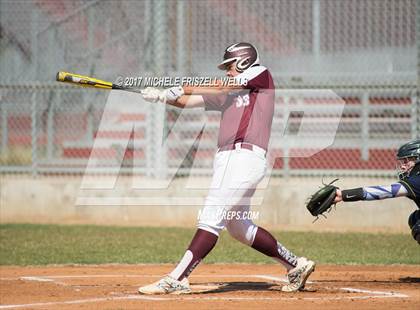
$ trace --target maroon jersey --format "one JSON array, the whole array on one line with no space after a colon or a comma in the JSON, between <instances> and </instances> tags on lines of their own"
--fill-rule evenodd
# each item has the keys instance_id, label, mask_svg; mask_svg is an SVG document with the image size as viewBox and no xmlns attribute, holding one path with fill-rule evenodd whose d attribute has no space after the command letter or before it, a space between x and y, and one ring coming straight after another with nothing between
<instances>
[{"instance_id":1,"label":"maroon jersey","mask_svg":"<svg viewBox=\"0 0 420 310\"><path fill-rule=\"evenodd\" d=\"M274 109L275 93L273 79L268 69L263 66L253 66L234 78L245 87L243 90L227 95L203 95L206 110L216 110L222 112L219 131L218 144L218 148L228 145L234 144L238 142L244 142L256 145L267 150L270 135Z\"/></svg>"}]
</instances>

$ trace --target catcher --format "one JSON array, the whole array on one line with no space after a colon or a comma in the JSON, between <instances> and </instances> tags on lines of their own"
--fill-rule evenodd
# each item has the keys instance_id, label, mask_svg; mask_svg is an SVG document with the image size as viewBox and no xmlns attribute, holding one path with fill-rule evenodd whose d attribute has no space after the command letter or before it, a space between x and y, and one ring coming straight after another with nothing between
<instances>
[{"instance_id":1,"label":"catcher","mask_svg":"<svg viewBox=\"0 0 420 310\"><path fill-rule=\"evenodd\" d=\"M408 219L408 223L413 237L420 245L420 138L409 142L401 146L397 151L398 171L399 181L387 186L373 186L342 190L332 184L334 181L322 188L313 195L307 206L307 208L313 216L318 216L329 210L335 204L342 201L378 200L390 198L403 197L407 197L415 202L419 209L413 212Z\"/></svg>"}]
</instances>

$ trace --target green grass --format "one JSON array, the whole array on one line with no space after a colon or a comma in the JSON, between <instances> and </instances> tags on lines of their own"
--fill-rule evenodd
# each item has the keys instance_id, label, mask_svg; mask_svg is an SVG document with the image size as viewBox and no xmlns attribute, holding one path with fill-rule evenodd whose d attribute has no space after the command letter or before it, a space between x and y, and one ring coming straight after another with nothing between
<instances>
[{"instance_id":1,"label":"green grass","mask_svg":"<svg viewBox=\"0 0 420 310\"><path fill-rule=\"evenodd\" d=\"M71 226L18 224L2 224L0 228L0 265L33 265L60 264L145 263L175 263L181 258L196 229L170 228L92 226L75 225ZM302 232L277 232L273 234L287 247L299 255L303 255L311 258L322 264L420 264L420 248L409 233L405 234L326 233ZM208 263L272 263L272 260L232 239L225 231L216 247L204 261Z\"/></svg>"}]
</instances>

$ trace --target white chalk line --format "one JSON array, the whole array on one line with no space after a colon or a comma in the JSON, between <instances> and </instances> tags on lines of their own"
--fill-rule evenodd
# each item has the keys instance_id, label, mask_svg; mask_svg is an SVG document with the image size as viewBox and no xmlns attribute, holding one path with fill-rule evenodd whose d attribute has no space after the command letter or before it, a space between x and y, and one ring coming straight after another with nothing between
<instances>
[{"instance_id":1,"label":"white chalk line","mask_svg":"<svg viewBox=\"0 0 420 310\"><path fill-rule=\"evenodd\" d=\"M10 277L4 277L0 278L0 281L26 280L28 281L51 282L58 282L53 279L58 279L97 278L161 278L163 274L155 275L136 275L128 274L124 275L118 274L100 274L98 275L65 275L43 276L32 276ZM288 283L287 277L276 277L268 275L237 275L233 274L221 275L216 275L212 274L210 275L190 275L189 278L259 278L269 280ZM311 281L307 281L307 283L312 283Z\"/></svg>"},{"instance_id":2,"label":"white chalk line","mask_svg":"<svg viewBox=\"0 0 420 310\"><path fill-rule=\"evenodd\" d=\"M161 277L161 275L90 275L68 275L66 276L48 276L40 277L30 276L20 277L20 279L24 280L46 282L53 282L55 283L66 284L55 281L54 279L65 278L78 278L101 277L110 277L108 278L117 277L127 277L131 278L142 277ZM251 277L254 278L258 278L278 282L282 282L287 283L288 281L286 277L277 277L269 275L192 275L189 277L202 278L215 277L219 278L223 277L238 278L247 278ZM373 291L364 289L348 288L338 288L341 290L349 292L362 293L379 295L396 297L396 296L400 295L405 298L409 296L392 292ZM315 283L311 281L307 281L308 284Z\"/></svg>"},{"instance_id":3,"label":"white chalk line","mask_svg":"<svg viewBox=\"0 0 420 310\"><path fill-rule=\"evenodd\" d=\"M391 297L406 298L410 296L404 294L392 292L374 291L362 289L350 288L340 288L340 290L347 291L347 292L364 293L370 294L381 295L384 297Z\"/></svg>"},{"instance_id":4,"label":"white chalk line","mask_svg":"<svg viewBox=\"0 0 420 310\"><path fill-rule=\"evenodd\" d=\"M67 275L63 276L25 276L16 279L19 279L33 281L48 282L61 283L54 280L54 279L67 278L89 278L94 277L99 278L108 277L106 278L119 277L135 278L154 277L160 277L163 275ZM277 282L282 282L287 283L288 281L286 277L279 277L268 275L231 275L192 275L189 277L200 278L207 278L211 277L216 278L258 278L267 280L271 280ZM392 292L387 292L373 291L361 289L351 288L338 288L341 290L352 292L383 295L392 296L399 295ZM311 281L307 281L308 284L315 283ZM407 295L403 295L404 297L408 297Z\"/></svg>"},{"instance_id":5,"label":"white chalk line","mask_svg":"<svg viewBox=\"0 0 420 310\"><path fill-rule=\"evenodd\" d=\"M40 278L57 279L64 278L62 279L71 278L113 278L117 277L138 278L151 278L155 277L158 278L162 277L162 274L156 275L136 275L128 274L124 275L118 274L99 274L97 275L65 275L43 276L30 276L33 278ZM239 274L215 275L213 274L207 275L190 275L189 278L206 278L210 277L217 278L234 278L243 277L247 278L252 277L257 277L262 278L263 275L253 275L245 274L241 275ZM281 278L267 275L267 276L264 275L265 279L275 279L279 281L287 281L286 278L287 277ZM2 280L22 279L24 277L17 277L15 278L0 278Z\"/></svg>"},{"instance_id":6,"label":"white chalk line","mask_svg":"<svg viewBox=\"0 0 420 310\"><path fill-rule=\"evenodd\" d=\"M391 292L375 291L346 287L338 289L348 292L371 294L367 296L354 296L332 297L255 297L233 296L188 296L178 297L168 296L162 297L138 295L132 295L113 297L94 298L77 300L51 302L47 302L24 304L0 305L0 309L9 309L31 307L54 306L70 304L78 304L99 302L121 300L136 300L159 301L189 300L200 301L207 301L211 300L220 301L230 300L243 301L281 301L300 300L319 301L344 300L348 299L355 300L359 300L379 298L409 298L409 296L404 294ZM46 282L57 282L52 279L65 278L109 277L128 277L133 278L138 277L142 278L147 277L161 277L161 275L67 275L65 276L28 276L17 278L22 280ZM287 282L286 278L267 275L192 275L196 278L207 277L219 278L223 277L232 278L257 278L279 282Z\"/></svg>"},{"instance_id":7,"label":"white chalk line","mask_svg":"<svg viewBox=\"0 0 420 310\"><path fill-rule=\"evenodd\" d=\"M43 277L29 276L23 276L25 277L20 277L21 280L33 281L44 282L54 282L56 281L47 277Z\"/></svg>"},{"instance_id":8,"label":"white chalk line","mask_svg":"<svg viewBox=\"0 0 420 310\"><path fill-rule=\"evenodd\" d=\"M4 305L0 305L0 309L9 309L30 307L56 306L70 304L78 304L100 302L108 301L129 300L161 301L189 300L200 301L233 301L231 300L240 301L279 301L302 300L307 300L314 301L319 300L326 301L347 299L356 300L379 298L405 298L409 296L401 294L391 296L389 295L384 296L374 295L375 296L331 297L312 297L304 298L292 297L288 298L284 297L240 297L236 296L222 297L215 296L185 297L158 297L138 295L130 295L118 297L110 297L76 300L57 302L50 302L26 304Z\"/></svg>"}]
</instances>

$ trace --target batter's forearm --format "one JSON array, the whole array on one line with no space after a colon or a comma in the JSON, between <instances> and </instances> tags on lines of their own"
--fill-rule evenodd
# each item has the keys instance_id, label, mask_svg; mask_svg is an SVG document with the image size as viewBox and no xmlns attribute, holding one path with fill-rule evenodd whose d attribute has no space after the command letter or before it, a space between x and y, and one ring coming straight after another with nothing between
<instances>
[{"instance_id":1,"label":"batter's forearm","mask_svg":"<svg viewBox=\"0 0 420 310\"><path fill-rule=\"evenodd\" d=\"M232 92L238 91L244 89L240 84L239 86L233 78L232 81L228 81L216 80L212 85L206 86L200 86L184 85L183 88L185 95L211 95L226 94Z\"/></svg>"},{"instance_id":2,"label":"batter's forearm","mask_svg":"<svg viewBox=\"0 0 420 310\"><path fill-rule=\"evenodd\" d=\"M203 96L197 95L192 96L188 95L183 95L176 100L177 101L171 102L167 102L167 104L180 108L191 108L204 107L204 101L202 97Z\"/></svg>"}]
</instances>

